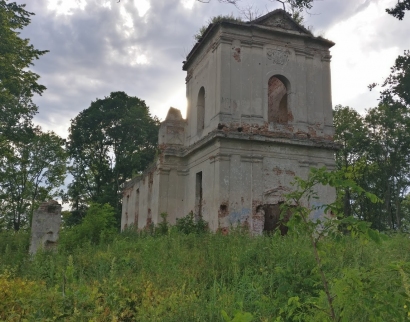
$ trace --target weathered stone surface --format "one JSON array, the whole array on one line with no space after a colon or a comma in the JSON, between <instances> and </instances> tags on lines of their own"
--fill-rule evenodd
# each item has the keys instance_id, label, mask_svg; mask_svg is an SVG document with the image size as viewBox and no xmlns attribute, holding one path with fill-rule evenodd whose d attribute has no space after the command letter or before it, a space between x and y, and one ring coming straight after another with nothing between
<instances>
[{"instance_id":1,"label":"weathered stone surface","mask_svg":"<svg viewBox=\"0 0 410 322\"><path fill-rule=\"evenodd\" d=\"M29 252L34 255L40 248L46 250L52 250L56 248L58 240L61 223L61 212L62 206L56 201L52 200L47 202L42 203L38 209L34 212L32 221L31 236L31 240Z\"/></svg>"},{"instance_id":2,"label":"weathered stone surface","mask_svg":"<svg viewBox=\"0 0 410 322\"><path fill-rule=\"evenodd\" d=\"M284 195L292 189L291 183L295 176L307 177L310 167L326 166L331 169L335 167L334 152L338 147L333 141L333 130L330 72L330 48L335 44L320 37L314 37L311 32L300 26L284 10L276 10L250 23L224 22L210 26L201 40L193 47L182 67L187 73L186 82L188 107L187 120L183 120L178 110L171 108L166 119L161 125L159 135L160 157L143 175L125 184L122 214L122 229L133 225L141 229L149 223L158 224L160 212L167 212L169 221L175 224L176 218L185 216L192 211L208 222L211 229L227 232L231 226L242 225L256 235L277 224L279 204L284 201ZM331 202L335 197L335 190L317 186L320 198L315 205Z\"/></svg>"}]
</instances>

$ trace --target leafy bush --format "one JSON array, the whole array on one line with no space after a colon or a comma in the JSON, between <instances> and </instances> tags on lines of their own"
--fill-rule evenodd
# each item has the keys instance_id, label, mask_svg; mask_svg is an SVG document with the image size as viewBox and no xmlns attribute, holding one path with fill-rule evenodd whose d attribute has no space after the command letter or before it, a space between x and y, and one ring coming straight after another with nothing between
<instances>
[{"instance_id":1,"label":"leafy bush","mask_svg":"<svg viewBox=\"0 0 410 322\"><path fill-rule=\"evenodd\" d=\"M208 20L206 24L207 25L202 26L198 32L198 33L194 35L195 40L199 41L204 35L205 31L206 31L210 24L215 24L224 21L238 22L242 22L242 19L239 17L235 17L231 14L229 15L221 15L215 16Z\"/></svg>"},{"instance_id":2,"label":"leafy bush","mask_svg":"<svg viewBox=\"0 0 410 322\"><path fill-rule=\"evenodd\" d=\"M87 211L85 216L82 220L81 224L62 230L59 243L61 248L71 250L85 243L89 243L93 245L98 244L102 241L108 241L112 239L116 232L115 211L113 207L108 204L103 205L97 204L92 204Z\"/></svg>"},{"instance_id":3,"label":"leafy bush","mask_svg":"<svg viewBox=\"0 0 410 322\"><path fill-rule=\"evenodd\" d=\"M168 214L164 212L165 213L161 213L160 216L162 219L162 220L155 228L155 233L159 235L166 235L169 231L169 229L170 227L168 222L167 219Z\"/></svg>"},{"instance_id":4,"label":"leafy bush","mask_svg":"<svg viewBox=\"0 0 410 322\"><path fill-rule=\"evenodd\" d=\"M186 216L181 218L177 218L176 221L176 230L185 234L199 234L204 232L208 230L208 223L200 217L198 220L195 220L193 212L191 212Z\"/></svg>"}]
</instances>

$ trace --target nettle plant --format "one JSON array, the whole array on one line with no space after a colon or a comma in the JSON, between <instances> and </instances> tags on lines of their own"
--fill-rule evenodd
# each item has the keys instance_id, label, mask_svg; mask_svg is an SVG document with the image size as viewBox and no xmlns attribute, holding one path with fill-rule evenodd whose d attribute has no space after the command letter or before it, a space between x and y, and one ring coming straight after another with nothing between
<instances>
[{"instance_id":1,"label":"nettle plant","mask_svg":"<svg viewBox=\"0 0 410 322\"><path fill-rule=\"evenodd\" d=\"M282 218L284 220L284 214L291 213L292 215L286 225L288 226L290 235L297 235L306 234L310 241L323 288L326 306L314 302L302 305L297 297L290 298L287 307L280 311L286 319L290 316L296 318L299 313L303 317L306 312L306 305L324 312L326 317L333 321L341 321L341 310L335 310L334 300L336 295L331 292L329 285L329 280L322 265L328 254L321 249L320 245L330 238L337 240L349 233L352 237L361 239L365 243L371 240L379 244L384 236L377 231L370 228L370 223L361 220L352 216L345 217L342 203L338 198L335 202L318 206L314 201L320 199L316 188L321 185L333 187L338 191L346 191L347 188L358 196L367 198L373 203L382 202L377 196L366 191L360 187L353 181L349 179L347 173L342 171L329 171L324 167L320 168L312 168L306 180L296 177L293 184L296 188L294 191L286 195L286 202L281 206ZM311 214L318 210L324 213L323 219L312 219ZM281 321L280 316L277 321Z\"/></svg>"}]
</instances>

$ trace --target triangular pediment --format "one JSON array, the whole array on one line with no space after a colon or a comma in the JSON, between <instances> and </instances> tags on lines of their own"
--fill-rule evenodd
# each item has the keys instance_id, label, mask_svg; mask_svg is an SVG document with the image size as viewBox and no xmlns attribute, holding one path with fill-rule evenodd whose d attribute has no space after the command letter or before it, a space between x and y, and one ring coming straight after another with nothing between
<instances>
[{"instance_id":1,"label":"triangular pediment","mask_svg":"<svg viewBox=\"0 0 410 322\"><path fill-rule=\"evenodd\" d=\"M251 24L262 25L262 26L271 27L292 31L295 31L300 33L304 33L309 35L313 35L309 30L299 24L285 11L281 9L278 9L271 12L252 21L251 20Z\"/></svg>"}]
</instances>

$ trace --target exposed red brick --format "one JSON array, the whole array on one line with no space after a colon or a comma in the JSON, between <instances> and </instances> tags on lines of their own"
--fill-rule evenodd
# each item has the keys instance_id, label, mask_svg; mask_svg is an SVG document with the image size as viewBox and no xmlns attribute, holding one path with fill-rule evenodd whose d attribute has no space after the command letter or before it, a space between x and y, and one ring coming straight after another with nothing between
<instances>
[{"instance_id":1,"label":"exposed red brick","mask_svg":"<svg viewBox=\"0 0 410 322\"><path fill-rule=\"evenodd\" d=\"M238 62L241 62L241 48L235 48L234 51L233 55L234 59Z\"/></svg>"}]
</instances>

